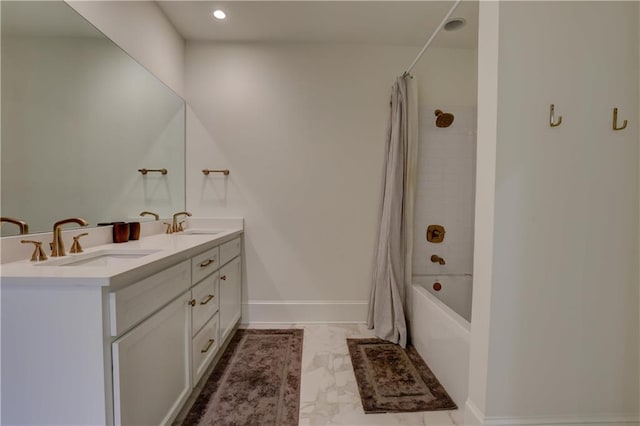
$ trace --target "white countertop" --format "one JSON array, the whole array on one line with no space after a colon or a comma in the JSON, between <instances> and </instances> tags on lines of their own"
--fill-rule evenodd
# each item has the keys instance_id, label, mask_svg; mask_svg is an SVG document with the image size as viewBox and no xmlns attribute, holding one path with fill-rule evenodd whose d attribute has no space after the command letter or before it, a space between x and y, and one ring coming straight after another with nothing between
<instances>
[{"instance_id":1,"label":"white countertop","mask_svg":"<svg viewBox=\"0 0 640 426\"><path fill-rule=\"evenodd\" d=\"M109 291L116 290L146 277L232 239L242 234L242 227L231 229L221 229L217 234L189 234L185 233L159 234L143 237L138 240L117 244L104 244L85 249L83 253L78 255L70 254L64 257L49 258L46 262L34 262L24 260L3 264L1 268L0 285L5 289L15 286L62 286L109 287ZM86 266L82 265L70 266L54 266L62 259L110 249L121 250L159 250L139 258L128 259L124 262L109 266Z\"/></svg>"}]
</instances>

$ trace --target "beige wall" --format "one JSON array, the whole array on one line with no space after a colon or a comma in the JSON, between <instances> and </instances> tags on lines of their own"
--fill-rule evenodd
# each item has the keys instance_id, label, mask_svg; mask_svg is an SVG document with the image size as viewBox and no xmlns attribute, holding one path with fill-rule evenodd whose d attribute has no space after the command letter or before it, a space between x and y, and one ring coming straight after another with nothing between
<instances>
[{"instance_id":1,"label":"beige wall","mask_svg":"<svg viewBox=\"0 0 640 426\"><path fill-rule=\"evenodd\" d=\"M394 80L413 59L419 48L407 47L347 45L286 45L187 43L186 58L187 101L190 106L187 121L187 208L198 216L243 216L246 221L245 249L246 253L245 321L364 321L369 290L374 244L376 238L390 89ZM471 50L433 49L428 52L414 73L419 81L421 103L453 105L475 105L476 52ZM201 168L224 168L231 169L231 176L202 176Z\"/></svg>"},{"instance_id":2,"label":"beige wall","mask_svg":"<svg viewBox=\"0 0 640 426\"><path fill-rule=\"evenodd\" d=\"M94 1L66 0L67 3L141 64L145 67L179 95L184 97L184 40L169 21L154 1Z\"/></svg>"}]
</instances>

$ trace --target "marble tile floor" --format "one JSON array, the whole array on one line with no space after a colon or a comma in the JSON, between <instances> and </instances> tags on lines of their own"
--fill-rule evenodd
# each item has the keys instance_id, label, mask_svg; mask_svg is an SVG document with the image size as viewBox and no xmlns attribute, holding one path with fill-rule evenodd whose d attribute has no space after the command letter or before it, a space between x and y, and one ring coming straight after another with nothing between
<instances>
[{"instance_id":1,"label":"marble tile floor","mask_svg":"<svg viewBox=\"0 0 640 426\"><path fill-rule=\"evenodd\" d=\"M292 327L304 329L300 409L299 426L337 425L348 426L381 426L385 425L420 426L446 426L463 424L463 415L461 410L407 413L364 414L345 338L374 337L371 331L363 324L298 325L284 326L280 324L251 324L246 328L281 328Z\"/></svg>"}]
</instances>

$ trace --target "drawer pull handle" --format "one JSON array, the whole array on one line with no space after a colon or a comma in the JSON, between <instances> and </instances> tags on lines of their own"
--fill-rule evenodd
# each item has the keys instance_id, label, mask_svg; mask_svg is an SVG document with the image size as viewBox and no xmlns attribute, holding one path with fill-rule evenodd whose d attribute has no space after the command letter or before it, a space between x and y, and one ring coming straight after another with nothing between
<instances>
[{"instance_id":1,"label":"drawer pull handle","mask_svg":"<svg viewBox=\"0 0 640 426\"><path fill-rule=\"evenodd\" d=\"M214 298L214 295L210 294L208 296L200 302L200 305L205 305Z\"/></svg>"},{"instance_id":2,"label":"drawer pull handle","mask_svg":"<svg viewBox=\"0 0 640 426\"><path fill-rule=\"evenodd\" d=\"M197 302L195 301L197 300L193 299L189 301L188 304L193 307L194 306L195 306Z\"/></svg>"},{"instance_id":3,"label":"drawer pull handle","mask_svg":"<svg viewBox=\"0 0 640 426\"><path fill-rule=\"evenodd\" d=\"M206 345L201 351L201 353L206 353L211 347L215 341L215 339L209 339L209 340Z\"/></svg>"},{"instance_id":4,"label":"drawer pull handle","mask_svg":"<svg viewBox=\"0 0 640 426\"><path fill-rule=\"evenodd\" d=\"M223 276L220 276L221 281L222 280L226 280L227 279L226 275L221 275Z\"/></svg>"},{"instance_id":5,"label":"drawer pull handle","mask_svg":"<svg viewBox=\"0 0 640 426\"><path fill-rule=\"evenodd\" d=\"M202 268L206 267L215 262L215 258L212 258L200 263L200 267Z\"/></svg>"}]
</instances>

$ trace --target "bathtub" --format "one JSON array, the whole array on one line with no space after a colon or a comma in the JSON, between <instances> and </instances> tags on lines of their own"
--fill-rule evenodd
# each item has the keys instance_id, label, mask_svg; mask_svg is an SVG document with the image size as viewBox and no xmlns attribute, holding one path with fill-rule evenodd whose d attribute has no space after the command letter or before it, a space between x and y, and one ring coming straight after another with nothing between
<instances>
[{"instance_id":1,"label":"bathtub","mask_svg":"<svg viewBox=\"0 0 640 426\"><path fill-rule=\"evenodd\" d=\"M414 346L460 409L464 409L468 391L469 353L470 339L470 323L455 312L427 290L433 283L428 279L421 279L412 284L411 337ZM447 285L447 277L440 277L443 288Z\"/></svg>"}]
</instances>

